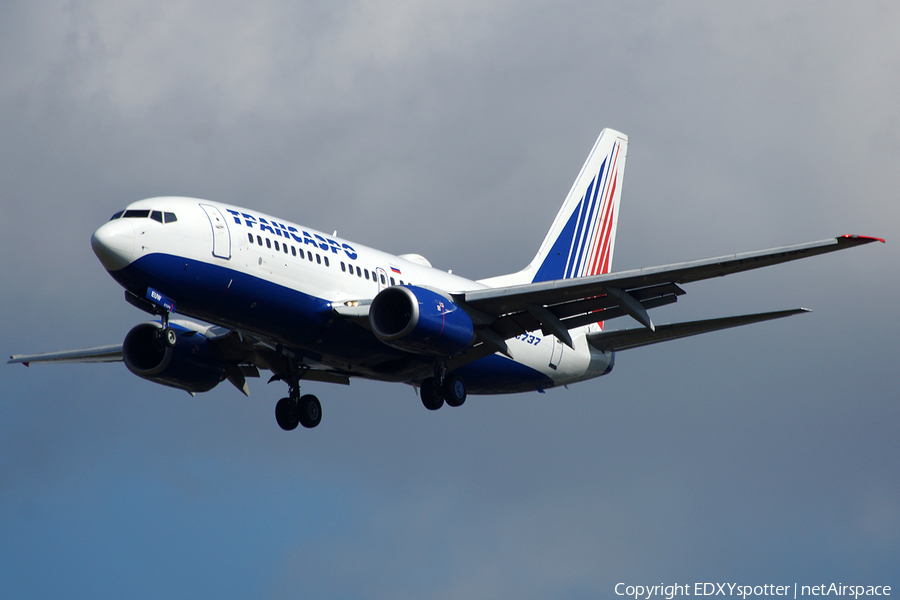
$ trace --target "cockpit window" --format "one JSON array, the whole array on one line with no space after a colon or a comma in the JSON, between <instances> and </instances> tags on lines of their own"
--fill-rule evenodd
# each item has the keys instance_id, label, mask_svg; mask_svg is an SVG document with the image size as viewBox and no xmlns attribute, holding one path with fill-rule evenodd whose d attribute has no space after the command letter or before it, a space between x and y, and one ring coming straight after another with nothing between
<instances>
[{"instance_id":1,"label":"cockpit window","mask_svg":"<svg viewBox=\"0 0 900 600\"><path fill-rule=\"evenodd\" d=\"M133 210L120 211L114 214L110 220L115 220L121 218L150 218L160 223L172 223L177 221L177 216L173 213L154 210Z\"/></svg>"}]
</instances>

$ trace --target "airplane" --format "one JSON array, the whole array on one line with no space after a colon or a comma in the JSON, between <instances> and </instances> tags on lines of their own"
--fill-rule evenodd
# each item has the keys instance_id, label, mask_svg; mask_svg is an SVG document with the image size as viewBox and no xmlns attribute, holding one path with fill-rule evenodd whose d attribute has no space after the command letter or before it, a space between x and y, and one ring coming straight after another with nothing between
<instances>
[{"instance_id":1,"label":"airplane","mask_svg":"<svg viewBox=\"0 0 900 600\"><path fill-rule=\"evenodd\" d=\"M313 428L321 422L322 408L316 396L299 392L303 381L349 384L354 377L413 385L426 409L461 406L470 394L504 394L546 390L607 375L614 367L616 352L708 332L800 314L803 308L661 325L654 324L648 310L678 301L685 284L885 240L866 236L850 235L759 251L618 272L611 271L627 149L628 136L611 129L602 130L531 263L517 272L475 281L437 269L419 254L393 255L257 211L207 200L179 197L157 197L134 202L92 233L91 246L102 265L125 290L125 300L159 319L135 325L121 344L54 353L11 356L9 363L123 362L138 377L195 394L210 390L226 379L248 396L247 377L259 377L261 368L288 385L288 395L275 404L276 421L282 429ZM639 326L609 332L604 322L628 316Z\"/></svg>"}]
</instances>

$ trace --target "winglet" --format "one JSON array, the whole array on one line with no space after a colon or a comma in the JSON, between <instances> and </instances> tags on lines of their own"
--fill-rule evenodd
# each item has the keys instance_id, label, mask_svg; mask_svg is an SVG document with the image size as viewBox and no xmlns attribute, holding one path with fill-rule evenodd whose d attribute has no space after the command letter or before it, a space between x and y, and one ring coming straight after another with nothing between
<instances>
[{"instance_id":1,"label":"winglet","mask_svg":"<svg viewBox=\"0 0 900 600\"><path fill-rule=\"evenodd\" d=\"M839 243L846 243L850 242L854 245L858 245L870 243L874 242L878 242L885 243L885 240L881 238L848 234L849 235L843 235L838 238L837 239ZM847 240L843 242L842 240Z\"/></svg>"}]
</instances>

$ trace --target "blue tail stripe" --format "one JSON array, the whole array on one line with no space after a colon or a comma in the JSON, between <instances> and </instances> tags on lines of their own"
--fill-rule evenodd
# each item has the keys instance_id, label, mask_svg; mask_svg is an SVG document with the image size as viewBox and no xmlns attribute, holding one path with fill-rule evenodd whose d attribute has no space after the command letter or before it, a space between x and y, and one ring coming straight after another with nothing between
<instances>
[{"instance_id":1,"label":"blue tail stripe","mask_svg":"<svg viewBox=\"0 0 900 600\"><path fill-rule=\"evenodd\" d=\"M578 215L577 211L571 215L569 220L556 240L534 277L532 281L537 282L546 281L565 278L565 271L571 246L571 241L574 235L575 227Z\"/></svg>"},{"instance_id":2,"label":"blue tail stripe","mask_svg":"<svg viewBox=\"0 0 900 600\"><path fill-rule=\"evenodd\" d=\"M576 277L580 275L582 263L585 259L588 250L586 247L589 238L590 228L596 208L596 201L600 190L603 186L603 179L607 163L608 157L602 163L598 173L593 182L593 186L586 191L584 200L582 202L585 206L585 210L588 214L586 220L582 221L580 225L579 238L573 258L574 268L567 274L567 278Z\"/></svg>"},{"instance_id":3,"label":"blue tail stripe","mask_svg":"<svg viewBox=\"0 0 900 600\"><path fill-rule=\"evenodd\" d=\"M588 208L586 201L597 183L596 177L589 185L587 190L579 203L577 210L578 216L574 234L572 238L567 264L566 271L564 275L565 278L571 278L576 270L575 264L577 261L584 224L585 213Z\"/></svg>"}]
</instances>

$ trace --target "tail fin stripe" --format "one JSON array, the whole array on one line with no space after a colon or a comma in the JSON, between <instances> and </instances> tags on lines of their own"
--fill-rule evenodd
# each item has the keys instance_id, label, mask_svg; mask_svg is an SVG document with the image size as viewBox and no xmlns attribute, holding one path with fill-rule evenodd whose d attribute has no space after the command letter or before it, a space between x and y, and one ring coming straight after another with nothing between
<instances>
[{"instance_id":1,"label":"tail fin stripe","mask_svg":"<svg viewBox=\"0 0 900 600\"><path fill-rule=\"evenodd\" d=\"M603 187L603 179L606 174L607 158L602 163L598 173L586 192L581 203L582 214L587 213L587 217L580 220L579 226L575 230L579 232L574 248L574 252L570 254L571 258L571 267L566 277L577 277L587 260L587 252L590 248L591 240L587 239L592 232L592 225L595 218L595 213L597 206L597 198L602 197L599 192Z\"/></svg>"},{"instance_id":2,"label":"tail fin stripe","mask_svg":"<svg viewBox=\"0 0 900 600\"><path fill-rule=\"evenodd\" d=\"M604 192L601 199L600 209L594 223L592 223L592 237L589 244L585 248L588 253L589 258L585 266L584 273L579 274L585 275L592 271L596 263L598 255L601 253L601 247L603 243L603 231L606 217L608 213L610 197L608 193L609 187L609 181L604 182ZM615 161L607 175L607 179L611 176L615 178Z\"/></svg>"},{"instance_id":3,"label":"tail fin stripe","mask_svg":"<svg viewBox=\"0 0 900 600\"><path fill-rule=\"evenodd\" d=\"M602 220L598 222L597 226L599 237L597 245L594 249L594 254L589 273L586 273L592 275L604 272L602 267L608 252L609 244L609 235L611 228L611 214L613 210L613 206L612 197L615 192L617 181L615 175L606 200L605 208Z\"/></svg>"},{"instance_id":4,"label":"tail fin stripe","mask_svg":"<svg viewBox=\"0 0 900 600\"><path fill-rule=\"evenodd\" d=\"M607 272L611 266L616 233L616 223L623 181L628 139L622 134L610 129L603 129L571 188L536 255L527 268L518 273L488 280L492 285L525 279L535 282L578 277Z\"/></svg>"},{"instance_id":5,"label":"tail fin stripe","mask_svg":"<svg viewBox=\"0 0 900 600\"><path fill-rule=\"evenodd\" d=\"M571 244L564 277L573 277L572 273L577 270L578 256L582 238L584 233L584 227L587 213L589 208L590 200L595 190L599 187L596 176L589 185L577 208L577 217L575 229Z\"/></svg>"},{"instance_id":6,"label":"tail fin stripe","mask_svg":"<svg viewBox=\"0 0 900 600\"><path fill-rule=\"evenodd\" d=\"M612 238L611 232L615 208L614 198L616 189L618 182L618 173L613 169L614 176L607 198L602 230L596 259L592 267L591 274L593 275L607 272L609 267L609 254L611 246Z\"/></svg>"},{"instance_id":7,"label":"tail fin stripe","mask_svg":"<svg viewBox=\"0 0 900 600\"><path fill-rule=\"evenodd\" d=\"M601 260L608 243L609 221L610 212L612 208L617 179L616 163L618 156L618 144L616 144L612 153L612 164L607 173L607 179L604 183L604 192L602 198L602 209L598 215L590 244L586 249L591 257L585 267L584 272L578 275L596 274L597 264Z\"/></svg>"},{"instance_id":8,"label":"tail fin stripe","mask_svg":"<svg viewBox=\"0 0 900 600\"><path fill-rule=\"evenodd\" d=\"M596 176L589 185L578 207L578 214L575 229L575 234L572 238L572 242L570 247L565 275L566 278L571 278L577 273L580 250L582 246L582 239L584 235L586 222L585 213L588 212L591 203L600 186Z\"/></svg>"},{"instance_id":9,"label":"tail fin stripe","mask_svg":"<svg viewBox=\"0 0 900 600\"><path fill-rule=\"evenodd\" d=\"M612 228L612 224L613 214L615 209L612 202L610 204L607 217L607 221L605 225L603 248L599 258L599 263L595 267L592 274L598 274L607 273L609 270L609 261L611 245L610 233Z\"/></svg>"},{"instance_id":10,"label":"tail fin stripe","mask_svg":"<svg viewBox=\"0 0 900 600\"><path fill-rule=\"evenodd\" d=\"M586 238L581 246L580 250L582 257L581 265L574 275L577 276L582 273L590 262L592 257L592 253L596 240L596 227L595 223L599 221L602 211L605 194L605 190L609 176L612 171L606 168L609 162L608 157L604 162L598 175L598 185L593 199L591 205L591 218L587 224L587 233Z\"/></svg>"},{"instance_id":11,"label":"tail fin stripe","mask_svg":"<svg viewBox=\"0 0 900 600\"><path fill-rule=\"evenodd\" d=\"M614 201L610 198L605 219L602 241L602 246L598 254L598 261L595 265L591 274L599 274L608 272L610 265L610 261L612 249L612 230L616 207ZM614 181L614 186L619 182Z\"/></svg>"}]
</instances>

